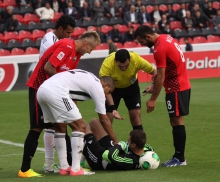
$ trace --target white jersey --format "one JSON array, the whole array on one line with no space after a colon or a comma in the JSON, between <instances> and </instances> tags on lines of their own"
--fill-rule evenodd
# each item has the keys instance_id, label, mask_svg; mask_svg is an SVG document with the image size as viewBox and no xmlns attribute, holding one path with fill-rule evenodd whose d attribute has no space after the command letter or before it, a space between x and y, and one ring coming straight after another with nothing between
<instances>
[{"instance_id":1,"label":"white jersey","mask_svg":"<svg viewBox=\"0 0 220 182\"><path fill-rule=\"evenodd\" d=\"M91 99L93 99L94 102L96 107L95 110L98 113L102 114L106 114L105 101L105 96L104 91L102 85L100 81L93 73L89 72L79 69L74 69L72 70L71 70L55 74L44 82L40 87L40 88L44 88L57 95L58 96L66 95L67 94L69 95L71 99L79 101L83 101Z\"/></svg>"},{"instance_id":2,"label":"white jersey","mask_svg":"<svg viewBox=\"0 0 220 182\"><path fill-rule=\"evenodd\" d=\"M39 58L41 58L45 51L55 43L60 40L56 37L56 36L53 31L46 33L41 42L40 49L40 53Z\"/></svg>"}]
</instances>

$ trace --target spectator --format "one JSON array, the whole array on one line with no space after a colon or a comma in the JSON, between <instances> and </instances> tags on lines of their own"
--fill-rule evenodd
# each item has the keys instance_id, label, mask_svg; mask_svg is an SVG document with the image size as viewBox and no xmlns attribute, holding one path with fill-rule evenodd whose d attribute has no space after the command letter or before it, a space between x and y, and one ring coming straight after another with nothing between
<instances>
[{"instance_id":1,"label":"spectator","mask_svg":"<svg viewBox=\"0 0 220 182\"><path fill-rule=\"evenodd\" d=\"M80 17L82 20L87 20L87 21L91 20L92 16L92 11L90 7L88 7L88 3L86 2L84 2L83 5L82 9L81 7L79 11Z\"/></svg>"},{"instance_id":2,"label":"spectator","mask_svg":"<svg viewBox=\"0 0 220 182\"><path fill-rule=\"evenodd\" d=\"M213 24L215 29L220 28L220 9L217 10L217 15L215 16L213 20Z\"/></svg>"},{"instance_id":3,"label":"spectator","mask_svg":"<svg viewBox=\"0 0 220 182\"><path fill-rule=\"evenodd\" d=\"M7 6L6 11L4 9L1 13L1 17L0 21L3 25L10 17L11 19L12 15L13 6Z\"/></svg>"},{"instance_id":4,"label":"spectator","mask_svg":"<svg viewBox=\"0 0 220 182\"><path fill-rule=\"evenodd\" d=\"M122 35L119 30L118 31L117 25L113 25L113 29L112 30L108 32L108 36L110 36L112 38L113 42L121 42L122 44Z\"/></svg>"},{"instance_id":5,"label":"spectator","mask_svg":"<svg viewBox=\"0 0 220 182\"><path fill-rule=\"evenodd\" d=\"M110 36L107 37L107 42L109 46L109 54L110 54L117 51L117 47L116 46L113 42Z\"/></svg>"},{"instance_id":6,"label":"spectator","mask_svg":"<svg viewBox=\"0 0 220 182\"><path fill-rule=\"evenodd\" d=\"M167 20L167 15L165 14L163 14L161 19L158 23L158 27L161 32L165 27L166 24L169 23L168 18Z\"/></svg>"},{"instance_id":7,"label":"spectator","mask_svg":"<svg viewBox=\"0 0 220 182\"><path fill-rule=\"evenodd\" d=\"M18 24L18 22L16 18L16 15L12 15L12 17L7 19L5 25L5 31L10 32L11 31L15 31Z\"/></svg>"},{"instance_id":8,"label":"spectator","mask_svg":"<svg viewBox=\"0 0 220 182\"><path fill-rule=\"evenodd\" d=\"M189 30L193 28L195 28L195 21L193 17L191 16L191 12L187 10L186 13L186 17L182 19L181 23L182 21L182 26L187 30Z\"/></svg>"},{"instance_id":9,"label":"spectator","mask_svg":"<svg viewBox=\"0 0 220 182\"><path fill-rule=\"evenodd\" d=\"M130 26L128 31L126 33L125 31L124 38L124 42L129 41L135 41L134 36L134 27L132 26Z\"/></svg>"},{"instance_id":10,"label":"spectator","mask_svg":"<svg viewBox=\"0 0 220 182\"><path fill-rule=\"evenodd\" d=\"M25 6L31 6L31 1L29 0L16 0L16 5L17 3L18 7Z\"/></svg>"},{"instance_id":11,"label":"spectator","mask_svg":"<svg viewBox=\"0 0 220 182\"><path fill-rule=\"evenodd\" d=\"M105 15L105 11L103 7L101 5L99 1L95 1L93 9L93 14L95 19L104 17Z\"/></svg>"},{"instance_id":12,"label":"spectator","mask_svg":"<svg viewBox=\"0 0 220 182\"><path fill-rule=\"evenodd\" d=\"M152 30L156 33L160 33L159 29L158 28L156 23L155 25L154 21L151 25Z\"/></svg>"},{"instance_id":13,"label":"spectator","mask_svg":"<svg viewBox=\"0 0 220 182\"><path fill-rule=\"evenodd\" d=\"M186 43L185 50L186 51L193 51L193 48L188 39L188 37L185 37L184 39L185 45Z\"/></svg>"},{"instance_id":14,"label":"spectator","mask_svg":"<svg viewBox=\"0 0 220 182\"><path fill-rule=\"evenodd\" d=\"M203 11L203 13L205 9L208 8L208 3L212 1L206 0L203 1L199 1L200 7Z\"/></svg>"},{"instance_id":15,"label":"spectator","mask_svg":"<svg viewBox=\"0 0 220 182\"><path fill-rule=\"evenodd\" d=\"M196 12L199 10L203 15L203 12L201 8L200 7L199 3L195 3L193 9L192 8L191 12L192 17L194 17L196 16Z\"/></svg>"},{"instance_id":16,"label":"spectator","mask_svg":"<svg viewBox=\"0 0 220 182\"><path fill-rule=\"evenodd\" d=\"M191 0L188 5L188 9L191 11L192 11L196 3L197 4L198 4L199 7L200 5L198 0Z\"/></svg>"},{"instance_id":17,"label":"spectator","mask_svg":"<svg viewBox=\"0 0 220 182\"><path fill-rule=\"evenodd\" d=\"M175 36L174 31L170 28L170 24L167 22L165 25L164 29L161 30L162 35L163 34L167 34L172 37L174 37Z\"/></svg>"},{"instance_id":18,"label":"spectator","mask_svg":"<svg viewBox=\"0 0 220 182\"><path fill-rule=\"evenodd\" d=\"M216 15L216 11L212 6L213 4L210 0L207 5L207 8L204 9L204 13L210 20L214 20L213 19Z\"/></svg>"},{"instance_id":19,"label":"spectator","mask_svg":"<svg viewBox=\"0 0 220 182\"><path fill-rule=\"evenodd\" d=\"M115 17L119 17L120 15L119 9L115 6L115 0L109 0L109 6L106 8L105 9L106 12L105 15L107 18Z\"/></svg>"},{"instance_id":20,"label":"spectator","mask_svg":"<svg viewBox=\"0 0 220 182\"><path fill-rule=\"evenodd\" d=\"M71 16L75 19L77 19L78 12L76 8L71 0L69 0L67 4L68 7L65 9L65 13L63 14Z\"/></svg>"},{"instance_id":21,"label":"spectator","mask_svg":"<svg viewBox=\"0 0 220 182\"><path fill-rule=\"evenodd\" d=\"M101 27L99 26L97 26L96 31L100 37L101 41L101 43L107 42L106 41L106 35L102 32L101 31Z\"/></svg>"},{"instance_id":22,"label":"spectator","mask_svg":"<svg viewBox=\"0 0 220 182\"><path fill-rule=\"evenodd\" d=\"M146 8L143 4L143 6L141 6L141 10L138 14L138 23L142 25L144 23L151 23L151 18L149 14L146 10Z\"/></svg>"},{"instance_id":23,"label":"spectator","mask_svg":"<svg viewBox=\"0 0 220 182\"><path fill-rule=\"evenodd\" d=\"M45 4L43 0L32 0L32 6L34 10L39 9L37 8L45 7Z\"/></svg>"},{"instance_id":24,"label":"spectator","mask_svg":"<svg viewBox=\"0 0 220 182\"><path fill-rule=\"evenodd\" d=\"M130 11L131 4L131 0L126 0L126 2L123 8L122 7L123 15L125 15L123 14L127 12Z\"/></svg>"},{"instance_id":25,"label":"spectator","mask_svg":"<svg viewBox=\"0 0 220 182\"><path fill-rule=\"evenodd\" d=\"M57 0L52 0L50 3L51 8L55 11L53 12L61 12L62 10L62 8L60 7L62 7L60 2L62 2Z\"/></svg>"},{"instance_id":26,"label":"spectator","mask_svg":"<svg viewBox=\"0 0 220 182\"><path fill-rule=\"evenodd\" d=\"M54 10L51 8L49 3L47 2L45 5L45 7L42 7L35 10L36 14L40 17L40 21L42 22L47 21L51 21L53 19L54 15Z\"/></svg>"},{"instance_id":27,"label":"spectator","mask_svg":"<svg viewBox=\"0 0 220 182\"><path fill-rule=\"evenodd\" d=\"M137 13L141 12L142 5L143 6L145 5L142 4L142 0L136 0L135 9L135 10Z\"/></svg>"},{"instance_id":28,"label":"spectator","mask_svg":"<svg viewBox=\"0 0 220 182\"><path fill-rule=\"evenodd\" d=\"M124 17L124 21L127 26L129 26L133 23L138 23L138 14L139 13L135 12L135 6L133 5L131 5L130 10L131 11L125 12Z\"/></svg>"},{"instance_id":29,"label":"spectator","mask_svg":"<svg viewBox=\"0 0 220 182\"><path fill-rule=\"evenodd\" d=\"M186 8L186 4L185 3L181 3L181 8L180 9L176 11L176 18L179 22L180 21L184 18L185 18L187 9Z\"/></svg>"},{"instance_id":30,"label":"spectator","mask_svg":"<svg viewBox=\"0 0 220 182\"><path fill-rule=\"evenodd\" d=\"M196 14L195 21L196 23L196 27L202 28L206 28L208 26L207 22L210 21L205 17L207 16L202 15L199 9L198 11L197 9Z\"/></svg>"},{"instance_id":31,"label":"spectator","mask_svg":"<svg viewBox=\"0 0 220 182\"><path fill-rule=\"evenodd\" d=\"M167 16L167 19L170 21L172 21L176 20L176 14L174 10L173 11L172 6L173 5L169 4L167 6L168 9L164 12Z\"/></svg>"},{"instance_id":32,"label":"spectator","mask_svg":"<svg viewBox=\"0 0 220 182\"><path fill-rule=\"evenodd\" d=\"M157 24L161 19L163 12L160 10L159 9L158 5L154 5L154 9L150 14L152 22L155 22Z\"/></svg>"}]
</instances>

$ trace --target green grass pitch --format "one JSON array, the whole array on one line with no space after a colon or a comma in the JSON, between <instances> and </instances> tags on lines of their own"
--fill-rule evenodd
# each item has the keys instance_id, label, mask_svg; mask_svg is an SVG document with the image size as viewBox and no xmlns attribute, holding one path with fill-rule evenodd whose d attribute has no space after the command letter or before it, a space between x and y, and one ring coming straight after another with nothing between
<instances>
[{"instance_id":1,"label":"green grass pitch","mask_svg":"<svg viewBox=\"0 0 220 182\"><path fill-rule=\"evenodd\" d=\"M1 92L0 97L0 182L19 182L23 181L30 182L40 181L67 182L82 182L86 181L103 182L134 182L138 181L165 182L218 182L220 178L220 142L220 78L214 78L212 79L199 79L191 80L192 89L191 96L190 115L185 118L185 123L187 135L186 151L185 153L188 165L174 168L166 168L160 167L156 170L116 171L96 171L96 175L76 177L64 176L60 176L57 174L48 174L43 178L36 178L20 179L16 176L21 165L23 151L22 147L2 143L6 141L23 144L29 129L28 98L28 90L22 91ZM173 153L172 134L165 105L164 96L164 91L162 91L158 99L154 112L147 114L145 105L146 101L149 97L149 95L142 97L142 120L144 128L147 134L148 143L152 145L159 156L162 162L170 158ZM122 121L114 120L113 127L119 140L127 140L128 134L131 128L127 111L122 100L118 111L126 119ZM98 115L94 111L94 105L92 101L79 102L79 108L84 118L87 122ZM41 173L44 160L44 153L38 150L35 155L32 161L32 168L37 172ZM38 147L43 148L43 135L41 134ZM141 91L146 87L147 83L140 83ZM55 155L55 161L58 162L57 153Z\"/></svg>"}]
</instances>

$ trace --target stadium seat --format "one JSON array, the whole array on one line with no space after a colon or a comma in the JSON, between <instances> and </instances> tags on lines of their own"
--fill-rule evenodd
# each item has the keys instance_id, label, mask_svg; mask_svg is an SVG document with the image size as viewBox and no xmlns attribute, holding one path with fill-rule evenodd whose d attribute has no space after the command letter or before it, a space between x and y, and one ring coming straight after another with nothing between
<instances>
[{"instance_id":1,"label":"stadium seat","mask_svg":"<svg viewBox=\"0 0 220 182\"><path fill-rule=\"evenodd\" d=\"M5 9L9 6L11 6L16 7L17 5L15 0L4 0L3 3L3 8Z\"/></svg>"},{"instance_id":2,"label":"stadium seat","mask_svg":"<svg viewBox=\"0 0 220 182\"><path fill-rule=\"evenodd\" d=\"M102 18L97 18L96 22L97 24L97 26L108 25L110 25L110 23L109 19L105 17L100 17Z\"/></svg>"},{"instance_id":3,"label":"stadium seat","mask_svg":"<svg viewBox=\"0 0 220 182\"><path fill-rule=\"evenodd\" d=\"M33 22L29 22L28 27L29 31L31 31L31 32L36 29L41 30L43 29L40 23Z\"/></svg>"},{"instance_id":4,"label":"stadium seat","mask_svg":"<svg viewBox=\"0 0 220 182\"><path fill-rule=\"evenodd\" d=\"M6 43L2 41L0 41L0 49L8 49L8 47Z\"/></svg>"},{"instance_id":5,"label":"stadium seat","mask_svg":"<svg viewBox=\"0 0 220 182\"><path fill-rule=\"evenodd\" d=\"M155 4L154 3L153 0L142 0L142 4L146 6L151 5Z\"/></svg>"},{"instance_id":6,"label":"stadium seat","mask_svg":"<svg viewBox=\"0 0 220 182\"><path fill-rule=\"evenodd\" d=\"M124 24L124 22L122 18L120 17L113 17L111 18L110 19L110 23L111 25L120 24Z\"/></svg>"},{"instance_id":7,"label":"stadium seat","mask_svg":"<svg viewBox=\"0 0 220 182\"><path fill-rule=\"evenodd\" d=\"M51 21L46 21L42 23L42 28L45 32L47 29L54 29L55 27L55 23Z\"/></svg>"},{"instance_id":8,"label":"stadium seat","mask_svg":"<svg viewBox=\"0 0 220 182\"><path fill-rule=\"evenodd\" d=\"M150 14L154 9L155 8L151 5L147 5L146 7L146 11Z\"/></svg>"},{"instance_id":9,"label":"stadium seat","mask_svg":"<svg viewBox=\"0 0 220 182\"><path fill-rule=\"evenodd\" d=\"M22 15L18 14L15 15L18 22L24 23L24 19Z\"/></svg>"},{"instance_id":10,"label":"stadium seat","mask_svg":"<svg viewBox=\"0 0 220 182\"><path fill-rule=\"evenodd\" d=\"M2 1L0 0L0 8L4 9L4 6Z\"/></svg>"},{"instance_id":11,"label":"stadium seat","mask_svg":"<svg viewBox=\"0 0 220 182\"><path fill-rule=\"evenodd\" d=\"M196 28L188 30L188 35L189 37L202 36L202 33L200 29L197 28L195 29Z\"/></svg>"},{"instance_id":12,"label":"stadium seat","mask_svg":"<svg viewBox=\"0 0 220 182\"><path fill-rule=\"evenodd\" d=\"M145 25L151 27L152 26L151 23L147 22L142 24L143 25Z\"/></svg>"},{"instance_id":13,"label":"stadium seat","mask_svg":"<svg viewBox=\"0 0 220 182\"><path fill-rule=\"evenodd\" d=\"M32 6L21 6L20 9L21 14L25 15L25 14L29 13L34 14L34 11Z\"/></svg>"},{"instance_id":14,"label":"stadium seat","mask_svg":"<svg viewBox=\"0 0 220 182\"><path fill-rule=\"evenodd\" d=\"M38 38L36 41L36 47L39 48L40 48L42 38Z\"/></svg>"},{"instance_id":15,"label":"stadium seat","mask_svg":"<svg viewBox=\"0 0 220 182\"><path fill-rule=\"evenodd\" d=\"M109 45L106 43L102 43L98 45L95 50L102 50L109 49Z\"/></svg>"},{"instance_id":16,"label":"stadium seat","mask_svg":"<svg viewBox=\"0 0 220 182\"><path fill-rule=\"evenodd\" d=\"M202 28L202 32L203 36L214 35L216 35L216 32L214 28L206 27L208 28Z\"/></svg>"},{"instance_id":17,"label":"stadium seat","mask_svg":"<svg viewBox=\"0 0 220 182\"><path fill-rule=\"evenodd\" d=\"M13 39L9 41L8 44L8 49L11 50L14 48L22 48L22 47L19 41Z\"/></svg>"},{"instance_id":18,"label":"stadium seat","mask_svg":"<svg viewBox=\"0 0 220 182\"><path fill-rule=\"evenodd\" d=\"M9 50L5 49L0 49L0 56L10 56L11 54Z\"/></svg>"},{"instance_id":19,"label":"stadium seat","mask_svg":"<svg viewBox=\"0 0 220 182\"><path fill-rule=\"evenodd\" d=\"M141 25L137 23L131 25L134 27L134 31Z\"/></svg>"},{"instance_id":20,"label":"stadium seat","mask_svg":"<svg viewBox=\"0 0 220 182\"><path fill-rule=\"evenodd\" d=\"M0 6L0 13L5 9ZM0 0L0 2L1 2L1 1ZM1 4L0 3L0 5L1 5Z\"/></svg>"},{"instance_id":21,"label":"stadium seat","mask_svg":"<svg viewBox=\"0 0 220 182\"><path fill-rule=\"evenodd\" d=\"M13 7L12 14L21 14L20 9L17 7Z\"/></svg>"},{"instance_id":22,"label":"stadium seat","mask_svg":"<svg viewBox=\"0 0 220 182\"><path fill-rule=\"evenodd\" d=\"M182 29L178 29L174 30L175 37L178 39L182 37L188 37L188 33L185 29L181 30Z\"/></svg>"},{"instance_id":23,"label":"stadium seat","mask_svg":"<svg viewBox=\"0 0 220 182\"><path fill-rule=\"evenodd\" d=\"M217 10L218 9L220 8L220 2L216 1L214 1L212 7Z\"/></svg>"},{"instance_id":24,"label":"stadium seat","mask_svg":"<svg viewBox=\"0 0 220 182\"><path fill-rule=\"evenodd\" d=\"M192 44L202 43L206 43L207 40L206 39L204 36L195 36L193 39Z\"/></svg>"},{"instance_id":25,"label":"stadium seat","mask_svg":"<svg viewBox=\"0 0 220 182\"><path fill-rule=\"evenodd\" d=\"M46 33L42 30L33 30L32 34L32 38L34 42L36 42L38 38L43 38L45 34Z\"/></svg>"},{"instance_id":26,"label":"stadium seat","mask_svg":"<svg viewBox=\"0 0 220 182\"><path fill-rule=\"evenodd\" d=\"M123 48L123 44L119 42L114 42L114 43L118 49L119 49Z\"/></svg>"},{"instance_id":27,"label":"stadium seat","mask_svg":"<svg viewBox=\"0 0 220 182\"><path fill-rule=\"evenodd\" d=\"M10 41L8 40L14 39L15 40L19 40L18 35L18 33L16 32L5 32L4 37L5 42L6 44Z\"/></svg>"},{"instance_id":28,"label":"stadium seat","mask_svg":"<svg viewBox=\"0 0 220 182\"><path fill-rule=\"evenodd\" d=\"M78 19L76 19L75 22L75 27L83 27L83 23L82 20Z\"/></svg>"},{"instance_id":29,"label":"stadium seat","mask_svg":"<svg viewBox=\"0 0 220 182\"><path fill-rule=\"evenodd\" d=\"M179 44L185 44L184 39L184 37L183 37L179 39ZM188 37L189 44L190 42L192 44L193 41L192 38Z\"/></svg>"},{"instance_id":30,"label":"stadium seat","mask_svg":"<svg viewBox=\"0 0 220 182\"><path fill-rule=\"evenodd\" d=\"M25 50L25 54L39 54L39 50L36 48L29 47Z\"/></svg>"},{"instance_id":31,"label":"stadium seat","mask_svg":"<svg viewBox=\"0 0 220 182\"><path fill-rule=\"evenodd\" d=\"M4 41L5 39L4 40L4 36L1 32L0 35L0 41Z\"/></svg>"},{"instance_id":32,"label":"stadium seat","mask_svg":"<svg viewBox=\"0 0 220 182\"><path fill-rule=\"evenodd\" d=\"M32 39L32 35L31 32L22 30L20 31L19 31L18 35L19 41L21 44L23 40L27 38L30 39Z\"/></svg>"},{"instance_id":33,"label":"stadium seat","mask_svg":"<svg viewBox=\"0 0 220 182\"><path fill-rule=\"evenodd\" d=\"M75 29L74 27L74 32L70 35L76 39L78 39L79 36L83 34L86 30L85 28L81 27L76 27Z\"/></svg>"},{"instance_id":34,"label":"stadium seat","mask_svg":"<svg viewBox=\"0 0 220 182\"><path fill-rule=\"evenodd\" d=\"M118 0L116 1L115 2L115 6L118 8L124 7L125 3L125 0Z\"/></svg>"},{"instance_id":35,"label":"stadium seat","mask_svg":"<svg viewBox=\"0 0 220 182\"><path fill-rule=\"evenodd\" d=\"M179 4L180 2L180 0L168 0L168 3L171 4Z\"/></svg>"},{"instance_id":36,"label":"stadium seat","mask_svg":"<svg viewBox=\"0 0 220 182\"><path fill-rule=\"evenodd\" d=\"M168 4L168 0L153 0L153 5L159 5L159 6L163 4L164 5ZM161 10L163 11L162 8ZM165 8L165 7L164 6L164 8Z\"/></svg>"},{"instance_id":37,"label":"stadium seat","mask_svg":"<svg viewBox=\"0 0 220 182\"><path fill-rule=\"evenodd\" d=\"M127 41L129 42L125 42L123 47L126 48L132 48L137 47L137 43L132 41Z\"/></svg>"},{"instance_id":38,"label":"stadium seat","mask_svg":"<svg viewBox=\"0 0 220 182\"><path fill-rule=\"evenodd\" d=\"M97 27L95 26L90 26L86 28L88 29L86 30L91 30L96 31Z\"/></svg>"},{"instance_id":39,"label":"stadium seat","mask_svg":"<svg viewBox=\"0 0 220 182\"><path fill-rule=\"evenodd\" d=\"M103 1L102 4L103 8L105 8L109 7L109 2L107 1Z\"/></svg>"},{"instance_id":40,"label":"stadium seat","mask_svg":"<svg viewBox=\"0 0 220 182\"><path fill-rule=\"evenodd\" d=\"M46 33L53 31L55 30L53 29L48 29L47 28Z\"/></svg>"},{"instance_id":41,"label":"stadium seat","mask_svg":"<svg viewBox=\"0 0 220 182\"><path fill-rule=\"evenodd\" d=\"M171 21L170 23L170 27L172 30L179 29L183 29L181 22L182 21Z\"/></svg>"},{"instance_id":42,"label":"stadium seat","mask_svg":"<svg viewBox=\"0 0 220 182\"><path fill-rule=\"evenodd\" d=\"M36 45L34 41L30 39L24 39L22 42L22 46L23 50L26 50L26 48L31 47L36 47Z\"/></svg>"},{"instance_id":43,"label":"stadium seat","mask_svg":"<svg viewBox=\"0 0 220 182\"><path fill-rule=\"evenodd\" d=\"M175 4L172 5L172 8L175 12L181 8L180 4L175 3Z\"/></svg>"},{"instance_id":44,"label":"stadium seat","mask_svg":"<svg viewBox=\"0 0 220 182\"><path fill-rule=\"evenodd\" d=\"M216 32L216 34L220 36L220 27L217 27Z\"/></svg>"},{"instance_id":45,"label":"stadium seat","mask_svg":"<svg viewBox=\"0 0 220 182\"><path fill-rule=\"evenodd\" d=\"M63 12L56 12L55 11L54 16L52 20L54 22L56 22L63 14Z\"/></svg>"},{"instance_id":46,"label":"stadium seat","mask_svg":"<svg viewBox=\"0 0 220 182\"><path fill-rule=\"evenodd\" d=\"M127 30L128 32L128 27L125 25L120 25L120 23L117 27L121 34L122 33L123 35Z\"/></svg>"},{"instance_id":47,"label":"stadium seat","mask_svg":"<svg viewBox=\"0 0 220 182\"><path fill-rule=\"evenodd\" d=\"M39 22L39 17L37 15L29 13L28 13L24 15L23 24L24 22L27 26L29 23L30 22Z\"/></svg>"},{"instance_id":48,"label":"stadium seat","mask_svg":"<svg viewBox=\"0 0 220 182\"><path fill-rule=\"evenodd\" d=\"M24 55L25 53L23 49L17 48L13 48L11 51L11 55Z\"/></svg>"},{"instance_id":49,"label":"stadium seat","mask_svg":"<svg viewBox=\"0 0 220 182\"><path fill-rule=\"evenodd\" d=\"M105 33L103 34L109 34L107 33L113 29L113 27L112 26L104 25L102 26L101 27L101 32Z\"/></svg>"},{"instance_id":50,"label":"stadium seat","mask_svg":"<svg viewBox=\"0 0 220 182\"><path fill-rule=\"evenodd\" d=\"M167 6L165 4L161 4L160 6L159 4L159 10L160 10L164 12L167 10Z\"/></svg>"},{"instance_id":51,"label":"stadium seat","mask_svg":"<svg viewBox=\"0 0 220 182\"><path fill-rule=\"evenodd\" d=\"M216 35L209 35L208 34L206 43L216 42L220 42L220 37Z\"/></svg>"},{"instance_id":52,"label":"stadium seat","mask_svg":"<svg viewBox=\"0 0 220 182\"><path fill-rule=\"evenodd\" d=\"M83 20L82 25L82 26L86 28L90 26L96 26L97 24L95 20L93 19L89 19L91 20ZM77 27L79 27L78 25Z\"/></svg>"},{"instance_id":53,"label":"stadium seat","mask_svg":"<svg viewBox=\"0 0 220 182\"><path fill-rule=\"evenodd\" d=\"M29 30L27 26L26 25L26 24L18 22L18 24L15 30L15 31L20 32L18 31L25 30L25 31Z\"/></svg>"}]
</instances>

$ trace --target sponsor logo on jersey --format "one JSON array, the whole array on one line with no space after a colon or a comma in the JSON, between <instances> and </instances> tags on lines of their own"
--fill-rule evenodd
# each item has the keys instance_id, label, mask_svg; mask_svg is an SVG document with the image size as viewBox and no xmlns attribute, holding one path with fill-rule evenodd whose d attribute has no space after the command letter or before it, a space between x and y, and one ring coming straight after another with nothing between
<instances>
[{"instance_id":1,"label":"sponsor logo on jersey","mask_svg":"<svg viewBox=\"0 0 220 182\"><path fill-rule=\"evenodd\" d=\"M72 49L72 46L68 45L67 46L67 47Z\"/></svg>"},{"instance_id":2,"label":"sponsor logo on jersey","mask_svg":"<svg viewBox=\"0 0 220 182\"><path fill-rule=\"evenodd\" d=\"M62 70L69 70L69 67L65 66L67 65L65 64L59 69Z\"/></svg>"},{"instance_id":3,"label":"sponsor logo on jersey","mask_svg":"<svg viewBox=\"0 0 220 182\"><path fill-rule=\"evenodd\" d=\"M61 51L58 55L57 57L60 61L61 60L64 58L65 54Z\"/></svg>"}]
</instances>

